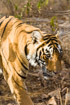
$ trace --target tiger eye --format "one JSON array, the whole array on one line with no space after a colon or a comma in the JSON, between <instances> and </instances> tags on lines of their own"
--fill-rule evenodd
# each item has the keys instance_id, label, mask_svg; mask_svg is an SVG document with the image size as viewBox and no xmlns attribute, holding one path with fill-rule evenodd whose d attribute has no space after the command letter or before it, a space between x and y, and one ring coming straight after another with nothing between
<instances>
[{"instance_id":1,"label":"tiger eye","mask_svg":"<svg viewBox=\"0 0 70 105\"><path fill-rule=\"evenodd\" d=\"M46 55L43 55L43 59L46 59Z\"/></svg>"},{"instance_id":2,"label":"tiger eye","mask_svg":"<svg viewBox=\"0 0 70 105\"><path fill-rule=\"evenodd\" d=\"M50 54L47 54L46 57L49 58L50 56Z\"/></svg>"},{"instance_id":3,"label":"tiger eye","mask_svg":"<svg viewBox=\"0 0 70 105\"><path fill-rule=\"evenodd\" d=\"M43 58L44 58L45 61L47 58L45 54Z\"/></svg>"}]
</instances>

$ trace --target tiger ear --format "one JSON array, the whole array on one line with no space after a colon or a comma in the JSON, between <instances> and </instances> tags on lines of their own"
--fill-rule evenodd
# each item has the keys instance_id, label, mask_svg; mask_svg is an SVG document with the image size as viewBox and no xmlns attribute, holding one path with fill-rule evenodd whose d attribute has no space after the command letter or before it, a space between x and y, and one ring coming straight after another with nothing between
<instances>
[{"instance_id":1,"label":"tiger ear","mask_svg":"<svg viewBox=\"0 0 70 105\"><path fill-rule=\"evenodd\" d=\"M59 37L59 31L56 31L58 32L54 35L57 37Z\"/></svg>"},{"instance_id":2,"label":"tiger ear","mask_svg":"<svg viewBox=\"0 0 70 105\"><path fill-rule=\"evenodd\" d=\"M58 37L62 37L60 36L64 35L64 30L60 30L59 32L58 30L55 36Z\"/></svg>"},{"instance_id":3,"label":"tiger ear","mask_svg":"<svg viewBox=\"0 0 70 105\"><path fill-rule=\"evenodd\" d=\"M32 34L32 40L34 44L37 43L41 42L42 38L42 34L38 31L33 31Z\"/></svg>"}]
</instances>

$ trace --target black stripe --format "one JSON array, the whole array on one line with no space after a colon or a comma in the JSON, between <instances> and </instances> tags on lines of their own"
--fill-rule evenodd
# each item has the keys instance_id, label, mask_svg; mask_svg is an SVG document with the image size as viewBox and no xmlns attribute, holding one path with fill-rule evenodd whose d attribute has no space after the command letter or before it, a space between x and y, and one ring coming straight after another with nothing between
<instances>
[{"instance_id":1,"label":"black stripe","mask_svg":"<svg viewBox=\"0 0 70 105\"><path fill-rule=\"evenodd\" d=\"M50 47L50 46L54 44L52 43L51 42L48 46Z\"/></svg>"},{"instance_id":2,"label":"black stripe","mask_svg":"<svg viewBox=\"0 0 70 105\"><path fill-rule=\"evenodd\" d=\"M23 32L28 33L26 34L31 34L32 32L33 31L29 32L24 31L26 30L21 30L19 33L19 34Z\"/></svg>"},{"instance_id":3,"label":"black stripe","mask_svg":"<svg viewBox=\"0 0 70 105\"><path fill-rule=\"evenodd\" d=\"M57 39L55 36L54 37L50 37L56 39Z\"/></svg>"},{"instance_id":4,"label":"black stripe","mask_svg":"<svg viewBox=\"0 0 70 105\"><path fill-rule=\"evenodd\" d=\"M48 44L51 40L50 38L47 42L46 40L46 44Z\"/></svg>"},{"instance_id":5,"label":"black stripe","mask_svg":"<svg viewBox=\"0 0 70 105\"><path fill-rule=\"evenodd\" d=\"M36 53L36 57L34 58L37 58L37 50Z\"/></svg>"},{"instance_id":6,"label":"black stripe","mask_svg":"<svg viewBox=\"0 0 70 105\"><path fill-rule=\"evenodd\" d=\"M25 79L26 77L19 74L16 70L14 66L12 65L17 74L21 77ZM27 74L25 73L24 73L22 69L21 70L24 74L25 75Z\"/></svg>"},{"instance_id":7,"label":"black stripe","mask_svg":"<svg viewBox=\"0 0 70 105\"><path fill-rule=\"evenodd\" d=\"M46 41L41 45L37 48L37 52L39 49L40 48L46 44L44 43L48 44L51 40L52 39L48 39L48 41Z\"/></svg>"},{"instance_id":8,"label":"black stripe","mask_svg":"<svg viewBox=\"0 0 70 105\"><path fill-rule=\"evenodd\" d=\"M1 25L2 24L4 20L0 22L0 27Z\"/></svg>"},{"instance_id":9,"label":"black stripe","mask_svg":"<svg viewBox=\"0 0 70 105\"><path fill-rule=\"evenodd\" d=\"M23 64L19 58L18 56L18 59L23 67L27 70L29 69Z\"/></svg>"},{"instance_id":10,"label":"black stripe","mask_svg":"<svg viewBox=\"0 0 70 105\"><path fill-rule=\"evenodd\" d=\"M45 37L50 37L54 35L44 35L46 36L42 36Z\"/></svg>"},{"instance_id":11,"label":"black stripe","mask_svg":"<svg viewBox=\"0 0 70 105\"><path fill-rule=\"evenodd\" d=\"M3 32L1 36L2 39L3 36L5 31L8 24L11 20L12 20L13 16L6 24L4 28Z\"/></svg>"},{"instance_id":12,"label":"black stripe","mask_svg":"<svg viewBox=\"0 0 70 105\"><path fill-rule=\"evenodd\" d=\"M41 56L41 50L39 54L39 60Z\"/></svg>"},{"instance_id":13,"label":"black stripe","mask_svg":"<svg viewBox=\"0 0 70 105\"><path fill-rule=\"evenodd\" d=\"M36 51L40 50L38 49L40 48L44 46L44 45L49 43L49 42L53 43L51 44L54 45L52 44L56 42L56 45L59 41L55 38L57 37L48 37L46 41L39 46ZM50 36L49 34L48 36ZM54 40L55 42L53 42ZM49 45L50 47L50 44Z\"/></svg>"},{"instance_id":14,"label":"black stripe","mask_svg":"<svg viewBox=\"0 0 70 105\"><path fill-rule=\"evenodd\" d=\"M27 57L27 45L25 45L24 52L25 50L25 54Z\"/></svg>"},{"instance_id":15,"label":"black stripe","mask_svg":"<svg viewBox=\"0 0 70 105\"><path fill-rule=\"evenodd\" d=\"M39 59L41 62L42 63L39 63L44 65L44 62L46 61Z\"/></svg>"},{"instance_id":16,"label":"black stripe","mask_svg":"<svg viewBox=\"0 0 70 105\"><path fill-rule=\"evenodd\" d=\"M16 24L19 20L18 19L13 23Z\"/></svg>"},{"instance_id":17,"label":"black stripe","mask_svg":"<svg viewBox=\"0 0 70 105\"><path fill-rule=\"evenodd\" d=\"M43 40L47 40L50 39L46 37L44 38L43 39Z\"/></svg>"},{"instance_id":18,"label":"black stripe","mask_svg":"<svg viewBox=\"0 0 70 105\"><path fill-rule=\"evenodd\" d=\"M47 35L49 36L45 36L44 35L43 40L53 39L51 40L55 40L58 39L54 36L51 36Z\"/></svg>"},{"instance_id":19,"label":"black stripe","mask_svg":"<svg viewBox=\"0 0 70 105\"><path fill-rule=\"evenodd\" d=\"M58 42L58 40L54 38L51 38L52 41L54 41Z\"/></svg>"},{"instance_id":20,"label":"black stripe","mask_svg":"<svg viewBox=\"0 0 70 105\"><path fill-rule=\"evenodd\" d=\"M58 43L54 43L57 47L58 47Z\"/></svg>"},{"instance_id":21,"label":"black stripe","mask_svg":"<svg viewBox=\"0 0 70 105\"><path fill-rule=\"evenodd\" d=\"M46 40L50 38L52 36L50 35L46 35L48 36L43 36L43 39Z\"/></svg>"},{"instance_id":22,"label":"black stripe","mask_svg":"<svg viewBox=\"0 0 70 105\"><path fill-rule=\"evenodd\" d=\"M38 49L45 45L45 41L43 44L38 47L36 51L40 50Z\"/></svg>"},{"instance_id":23,"label":"black stripe","mask_svg":"<svg viewBox=\"0 0 70 105\"><path fill-rule=\"evenodd\" d=\"M16 72L21 78L26 79L26 77L21 75L16 71Z\"/></svg>"},{"instance_id":24,"label":"black stripe","mask_svg":"<svg viewBox=\"0 0 70 105\"><path fill-rule=\"evenodd\" d=\"M44 54L44 48L42 48L43 56Z\"/></svg>"},{"instance_id":25,"label":"black stripe","mask_svg":"<svg viewBox=\"0 0 70 105\"><path fill-rule=\"evenodd\" d=\"M21 26L23 23L22 22L20 23L16 26L17 28Z\"/></svg>"},{"instance_id":26,"label":"black stripe","mask_svg":"<svg viewBox=\"0 0 70 105\"><path fill-rule=\"evenodd\" d=\"M9 16L4 16L7 18L9 18Z\"/></svg>"},{"instance_id":27,"label":"black stripe","mask_svg":"<svg viewBox=\"0 0 70 105\"><path fill-rule=\"evenodd\" d=\"M47 44L51 41L55 41L58 42L58 40L53 38L51 38L47 41L44 42Z\"/></svg>"},{"instance_id":28,"label":"black stripe","mask_svg":"<svg viewBox=\"0 0 70 105\"><path fill-rule=\"evenodd\" d=\"M14 66L12 65L14 69L19 76L24 79L26 79L26 77L19 74L16 70Z\"/></svg>"},{"instance_id":29,"label":"black stripe","mask_svg":"<svg viewBox=\"0 0 70 105\"><path fill-rule=\"evenodd\" d=\"M36 63L40 66L39 60L36 59L35 62L38 62Z\"/></svg>"},{"instance_id":30,"label":"black stripe","mask_svg":"<svg viewBox=\"0 0 70 105\"><path fill-rule=\"evenodd\" d=\"M58 48L58 43L51 43L47 46L51 47L50 46L55 44Z\"/></svg>"},{"instance_id":31,"label":"black stripe","mask_svg":"<svg viewBox=\"0 0 70 105\"><path fill-rule=\"evenodd\" d=\"M17 86L22 88L22 89L26 90L27 89L23 87L18 84L16 80L12 77L13 81L17 84Z\"/></svg>"},{"instance_id":32,"label":"black stripe","mask_svg":"<svg viewBox=\"0 0 70 105\"><path fill-rule=\"evenodd\" d=\"M19 34L26 31L23 30L22 29L19 33Z\"/></svg>"}]
</instances>

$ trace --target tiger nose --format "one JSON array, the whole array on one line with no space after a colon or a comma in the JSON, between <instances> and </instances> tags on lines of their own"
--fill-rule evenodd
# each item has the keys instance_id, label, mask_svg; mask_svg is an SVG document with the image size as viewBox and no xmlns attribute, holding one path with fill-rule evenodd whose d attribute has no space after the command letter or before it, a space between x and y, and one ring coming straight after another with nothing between
<instances>
[{"instance_id":1,"label":"tiger nose","mask_svg":"<svg viewBox=\"0 0 70 105\"><path fill-rule=\"evenodd\" d=\"M56 74L60 73L60 70L56 71L53 71L54 74Z\"/></svg>"},{"instance_id":2,"label":"tiger nose","mask_svg":"<svg viewBox=\"0 0 70 105\"><path fill-rule=\"evenodd\" d=\"M54 74L58 74L58 72L53 72Z\"/></svg>"},{"instance_id":3,"label":"tiger nose","mask_svg":"<svg viewBox=\"0 0 70 105\"><path fill-rule=\"evenodd\" d=\"M52 70L46 69L49 71L53 73L53 74L57 74L61 71L59 70L55 70L57 71L53 70Z\"/></svg>"}]
</instances>

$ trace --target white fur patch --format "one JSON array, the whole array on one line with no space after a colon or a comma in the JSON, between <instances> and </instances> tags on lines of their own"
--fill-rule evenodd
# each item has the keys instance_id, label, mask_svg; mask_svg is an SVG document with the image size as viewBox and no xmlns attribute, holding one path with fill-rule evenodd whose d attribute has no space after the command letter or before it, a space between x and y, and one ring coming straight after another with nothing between
<instances>
[{"instance_id":1,"label":"white fur patch","mask_svg":"<svg viewBox=\"0 0 70 105\"><path fill-rule=\"evenodd\" d=\"M31 65L35 67L37 64L38 63L35 63L34 59L30 59L29 62Z\"/></svg>"},{"instance_id":2,"label":"white fur patch","mask_svg":"<svg viewBox=\"0 0 70 105\"><path fill-rule=\"evenodd\" d=\"M60 54L61 52L61 47L62 46L58 45L58 48L57 48L59 52Z\"/></svg>"},{"instance_id":3,"label":"white fur patch","mask_svg":"<svg viewBox=\"0 0 70 105\"><path fill-rule=\"evenodd\" d=\"M32 54L34 55L29 54L27 55L27 59L28 59L30 64L35 67L36 65L37 67L37 63L35 61L35 57L36 53Z\"/></svg>"},{"instance_id":4,"label":"white fur patch","mask_svg":"<svg viewBox=\"0 0 70 105\"><path fill-rule=\"evenodd\" d=\"M42 38L42 36L40 32L38 31L33 31L32 36L33 41L36 37L37 41L39 41L39 43Z\"/></svg>"},{"instance_id":5,"label":"white fur patch","mask_svg":"<svg viewBox=\"0 0 70 105\"><path fill-rule=\"evenodd\" d=\"M48 76L44 76L45 81L46 80L50 78Z\"/></svg>"},{"instance_id":6,"label":"white fur patch","mask_svg":"<svg viewBox=\"0 0 70 105\"><path fill-rule=\"evenodd\" d=\"M53 48L51 48L47 46L45 46L44 48L46 51L46 49L50 52L51 58L53 53ZM46 53L47 55L47 52Z\"/></svg>"},{"instance_id":7,"label":"white fur patch","mask_svg":"<svg viewBox=\"0 0 70 105\"><path fill-rule=\"evenodd\" d=\"M2 74L3 73L1 68L0 70L0 74Z\"/></svg>"}]
</instances>

